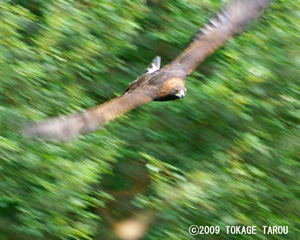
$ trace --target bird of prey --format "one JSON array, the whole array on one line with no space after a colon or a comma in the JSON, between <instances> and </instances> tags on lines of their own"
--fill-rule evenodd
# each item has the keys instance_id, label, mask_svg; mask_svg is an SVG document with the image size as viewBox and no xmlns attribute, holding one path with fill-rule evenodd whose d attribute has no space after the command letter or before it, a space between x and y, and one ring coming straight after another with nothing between
<instances>
[{"instance_id":1,"label":"bird of prey","mask_svg":"<svg viewBox=\"0 0 300 240\"><path fill-rule=\"evenodd\" d=\"M85 134L95 130L111 121L117 117L135 108L152 101L168 101L185 97L186 89L184 86L186 77L192 73L194 69L210 55L224 44L231 37L243 31L247 23L259 15L259 13L268 6L271 0L234 0L203 27L199 31L185 50L174 60L162 68L160 68L160 57L156 57L144 74L132 83L129 86L122 95L111 100L80 113L51 118L34 124L24 129L25 135L29 136L51 138L59 140L67 140L81 134Z\"/></svg>"}]
</instances>

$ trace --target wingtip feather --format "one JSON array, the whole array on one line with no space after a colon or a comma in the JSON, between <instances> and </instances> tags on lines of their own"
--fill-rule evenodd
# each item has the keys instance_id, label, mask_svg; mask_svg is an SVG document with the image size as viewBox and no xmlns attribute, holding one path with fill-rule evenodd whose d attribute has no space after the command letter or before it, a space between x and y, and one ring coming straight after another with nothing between
<instances>
[{"instance_id":1,"label":"wingtip feather","mask_svg":"<svg viewBox=\"0 0 300 240\"><path fill-rule=\"evenodd\" d=\"M34 123L26 127L21 130L24 137L30 139L36 139L40 138L43 139L47 139L63 141L68 141L74 138L79 135L82 127L82 125L78 115L75 115L67 117L58 117L52 118L39 122Z\"/></svg>"}]
</instances>

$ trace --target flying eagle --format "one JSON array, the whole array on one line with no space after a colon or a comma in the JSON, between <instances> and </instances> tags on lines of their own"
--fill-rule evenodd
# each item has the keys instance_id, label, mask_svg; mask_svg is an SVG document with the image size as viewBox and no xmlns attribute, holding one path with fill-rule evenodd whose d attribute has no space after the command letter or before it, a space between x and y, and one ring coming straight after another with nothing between
<instances>
[{"instance_id":1,"label":"flying eagle","mask_svg":"<svg viewBox=\"0 0 300 240\"><path fill-rule=\"evenodd\" d=\"M67 116L54 117L34 124L26 128L24 132L27 136L51 138L61 140L67 140L81 134L85 134L94 131L119 116L135 108L152 101L166 101L179 99L184 97L186 93L186 89L184 86L186 77L192 73L194 69L210 55L224 44L231 37L243 31L247 23L259 15L260 12L267 7L271 0L235 0L230 4L206 25L200 29L186 49L173 61L162 68L160 68L161 57L156 57L144 74L132 83L129 86L121 96L87 110L83 112Z\"/></svg>"}]
</instances>

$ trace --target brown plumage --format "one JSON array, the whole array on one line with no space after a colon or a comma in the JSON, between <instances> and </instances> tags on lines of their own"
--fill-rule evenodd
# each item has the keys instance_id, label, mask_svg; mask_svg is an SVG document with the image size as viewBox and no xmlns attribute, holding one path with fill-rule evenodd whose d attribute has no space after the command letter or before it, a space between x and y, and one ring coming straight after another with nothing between
<instances>
[{"instance_id":1,"label":"brown plumage","mask_svg":"<svg viewBox=\"0 0 300 240\"><path fill-rule=\"evenodd\" d=\"M83 112L72 115L53 118L34 124L24 130L25 135L30 136L52 138L60 140L67 140L78 135L94 131L119 116L135 108L151 101L166 101L173 100L184 97L186 90L184 86L186 77L202 62L211 54L225 43L230 37L241 32L249 21L255 18L263 9L267 7L271 0L235 0L230 4L207 25L199 31L189 45L174 61L160 69L160 57L155 58L146 72L130 85L121 96Z\"/></svg>"}]
</instances>

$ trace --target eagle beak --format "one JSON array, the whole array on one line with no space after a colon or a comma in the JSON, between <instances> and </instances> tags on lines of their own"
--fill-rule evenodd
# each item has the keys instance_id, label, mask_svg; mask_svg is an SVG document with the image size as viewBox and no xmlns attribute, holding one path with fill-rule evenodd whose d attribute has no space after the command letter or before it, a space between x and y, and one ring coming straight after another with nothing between
<instances>
[{"instance_id":1,"label":"eagle beak","mask_svg":"<svg viewBox=\"0 0 300 240\"><path fill-rule=\"evenodd\" d=\"M176 96L180 98L184 98L185 94L184 90L180 90L179 92L175 94Z\"/></svg>"}]
</instances>

